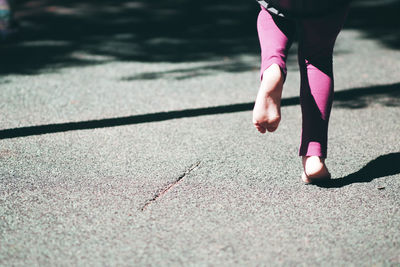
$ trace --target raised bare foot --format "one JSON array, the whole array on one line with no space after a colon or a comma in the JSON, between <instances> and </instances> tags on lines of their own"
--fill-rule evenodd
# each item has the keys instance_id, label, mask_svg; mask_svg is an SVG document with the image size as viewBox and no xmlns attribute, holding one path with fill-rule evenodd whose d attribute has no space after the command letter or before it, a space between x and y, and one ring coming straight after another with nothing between
<instances>
[{"instance_id":1,"label":"raised bare foot","mask_svg":"<svg viewBox=\"0 0 400 267\"><path fill-rule=\"evenodd\" d=\"M331 178L331 176L325 164L325 160L324 159L317 156L303 156L302 159L304 172L302 174L302 180L306 183L315 183L327 180Z\"/></svg>"},{"instance_id":2,"label":"raised bare foot","mask_svg":"<svg viewBox=\"0 0 400 267\"><path fill-rule=\"evenodd\" d=\"M263 79L260 86L255 103L253 111L253 123L259 132L264 133L267 131L272 132L276 130L278 126L281 119L281 114L280 110L281 100L284 78L280 68L277 64L272 64L268 69L264 71L263 75Z\"/></svg>"}]
</instances>

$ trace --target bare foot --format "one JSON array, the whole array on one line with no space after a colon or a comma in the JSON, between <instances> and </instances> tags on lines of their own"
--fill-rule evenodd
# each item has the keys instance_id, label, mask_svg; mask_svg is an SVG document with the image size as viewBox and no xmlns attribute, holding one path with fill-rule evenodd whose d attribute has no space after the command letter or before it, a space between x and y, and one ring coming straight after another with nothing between
<instances>
[{"instance_id":1,"label":"bare foot","mask_svg":"<svg viewBox=\"0 0 400 267\"><path fill-rule=\"evenodd\" d=\"M324 159L317 156L303 156L302 159L304 171L302 174L302 180L306 183L312 183L319 182L330 179L332 177L331 176L325 164L325 160Z\"/></svg>"},{"instance_id":2,"label":"bare foot","mask_svg":"<svg viewBox=\"0 0 400 267\"><path fill-rule=\"evenodd\" d=\"M253 111L253 123L259 132L264 133L267 131L272 132L276 130L279 124L281 117L280 107L284 78L280 68L277 64L272 64L268 69L264 71L263 75L263 79L260 86L255 103Z\"/></svg>"}]
</instances>

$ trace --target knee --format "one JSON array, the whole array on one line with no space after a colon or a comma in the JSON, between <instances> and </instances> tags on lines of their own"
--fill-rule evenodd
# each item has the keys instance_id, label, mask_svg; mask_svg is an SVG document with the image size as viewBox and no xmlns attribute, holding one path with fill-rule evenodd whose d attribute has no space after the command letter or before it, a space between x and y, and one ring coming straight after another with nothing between
<instances>
[{"instance_id":1,"label":"knee","mask_svg":"<svg viewBox=\"0 0 400 267\"><path fill-rule=\"evenodd\" d=\"M313 44L303 45L299 50L299 58L304 58L306 62L304 63L310 63L317 62L320 64L322 63L327 65L332 64L333 53L334 43L330 42L327 44Z\"/></svg>"}]
</instances>

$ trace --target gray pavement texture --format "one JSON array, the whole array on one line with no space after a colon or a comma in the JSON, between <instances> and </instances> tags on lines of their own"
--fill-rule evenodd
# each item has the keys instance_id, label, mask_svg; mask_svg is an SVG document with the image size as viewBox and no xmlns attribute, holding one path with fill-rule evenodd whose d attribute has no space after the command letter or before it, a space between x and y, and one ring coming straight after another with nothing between
<instances>
[{"instance_id":1,"label":"gray pavement texture","mask_svg":"<svg viewBox=\"0 0 400 267\"><path fill-rule=\"evenodd\" d=\"M334 178L331 183L319 186L301 184L301 163L297 153L301 129L301 116L298 98L299 76L296 60L296 44L292 48L288 64L289 71L283 95L282 122L276 133L261 135L251 125L251 107L259 84L258 71L259 58L254 25L258 7L243 1L236 8L205 1L208 13L235 14L248 13L241 28L228 19L212 26L214 17L194 16L204 20L189 25L200 46L181 50L184 34L173 33L174 39L149 34L146 44L141 28L133 28L130 32L142 34L141 40L126 39L120 31L113 41L112 30L77 40L70 31L59 32L51 28L42 32L44 14L53 16L49 23L86 17L93 19L89 3L76 6L67 1L57 1L54 7L40 6L40 2L24 1L20 8L21 27L37 30L16 44L3 46L3 59L12 54L18 63L2 66L0 81L0 266L232 266L400 266L400 54L398 22L388 15L400 9L397 1L367 1L354 3L345 28L338 39L334 57L336 95L330 123L328 166ZM145 14L146 1L117 2L111 7L101 0L96 12L118 12L120 5ZM216 41L224 28L226 49L214 50L201 41L207 29L212 36L208 41ZM172 0L169 6L160 6L156 14L172 17L172 26L177 27L173 8L184 4ZM373 26L361 24L375 14L380 14ZM143 17L131 17L130 25L143 25ZM165 52L153 47L158 42L165 45ZM149 16L149 26L157 21ZM84 35L89 24L82 24ZM231 29L241 30L237 37ZM167 58L172 52L177 60ZM70 30L79 34L79 27ZM31 51L43 52L40 57Z\"/></svg>"}]
</instances>

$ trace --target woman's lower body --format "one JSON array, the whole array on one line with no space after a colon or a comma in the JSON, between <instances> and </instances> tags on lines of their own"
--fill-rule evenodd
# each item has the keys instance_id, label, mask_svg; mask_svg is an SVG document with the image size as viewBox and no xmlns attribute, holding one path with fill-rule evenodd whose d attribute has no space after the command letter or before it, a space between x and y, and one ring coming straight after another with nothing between
<instances>
[{"instance_id":1,"label":"woman's lower body","mask_svg":"<svg viewBox=\"0 0 400 267\"><path fill-rule=\"evenodd\" d=\"M299 155L303 157L304 172L303 177L305 181L313 178L330 177L329 173L323 160L327 157L327 142L329 118L333 99L333 84L332 55L336 38L342 28L347 12L347 7L323 17L302 19L290 19L270 14L263 7L259 14L257 25L261 49L261 84L253 112L253 122L258 130L263 133L276 130L280 120L280 103L283 85L286 75L286 58L293 39L297 36L299 44L298 51L298 57L301 77L300 94L300 99L302 114L302 134Z\"/></svg>"}]
</instances>

